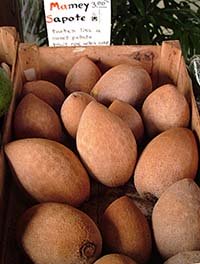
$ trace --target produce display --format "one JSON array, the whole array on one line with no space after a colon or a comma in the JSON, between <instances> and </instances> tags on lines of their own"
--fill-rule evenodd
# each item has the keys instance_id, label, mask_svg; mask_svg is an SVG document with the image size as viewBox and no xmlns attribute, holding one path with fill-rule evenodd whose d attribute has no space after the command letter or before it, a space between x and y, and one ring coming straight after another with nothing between
<instances>
[{"instance_id":1,"label":"produce display","mask_svg":"<svg viewBox=\"0 0 200 264\"><path fill-rule=\"evenodd\" d=\"M25 82L13 115L13 140L5 145L5 154L15 180L23 196L31 205L21 216L16 227L17 241L22 253L35 264L105 264L110 263L117 264L176 263L180 260L199 260L200 242L200 190L195 181L198 171L199 154L196 137L190 126L190 106L183 94L170 82L154 87L151 74L138 63L132 64L125 62L121 63L113 62L113 67L102 70L97 63L88 57L84 56L73 64L65 78L65 87L59 87L48 80L38 80ZM102 196L95 195L96 189L102 189Z\"/></svg>"}]
</instances>

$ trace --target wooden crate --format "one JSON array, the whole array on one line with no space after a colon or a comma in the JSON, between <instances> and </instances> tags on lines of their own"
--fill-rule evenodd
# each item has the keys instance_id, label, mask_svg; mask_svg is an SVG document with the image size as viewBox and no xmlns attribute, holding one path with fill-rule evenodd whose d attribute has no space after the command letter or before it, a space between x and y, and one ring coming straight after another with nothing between
<instances>
[{"instance_id":1,"label":"wooden crate","mask_svg":"<svg viewBox=\"0 0 200 264\"><path fill-rule=\"evenodd\" d=\"M4 144L12 140L12 115L22 90L23 84L26 80L31 80L42 79L51 81L57 84L64 89L64 81L67 74L74 63L81 57L86 55L98 64L102 71L104 71L119 61L128 62L132 63L133 59L141 62L143 66L150 74L155 88L164 83L174 83L185 96L189 103L191 111L191 128L197 137L198 142L200 142L200 124L199 115L192 89L192 85L185 65L180 46L178 41L163 42L161 46L121 46L99 47L68 47L62 48L38 47L34 45L24 44L19 44L17 67L14 84L14 97L9 112L9 118L7 119ZM1 264L26 263L26 261L20 253L15 240L15 228L17 219L22 213L30 205L20 193L8 171L7 176L10 180L9 193L9 198L7 206L7 213L5 221L5 226L3 244L3 250L1 260ZM94 192L100 192L100 187L94 188ZM121 192L126 192L126 190L121 190Z\"/></svg>"},{"instance_id":2,"label":"wooden crate","mask_svg":"<svg viewBox=\"0 0 200 264\"><path fill-rule=\"evenodd\" d=\"M14 77L16 60L18 43L18 34L15 28L13 27L8 27L4 26L6 27L0 27L0 63L4 62L10 66L11 70L11 79L13 83ZM0 242L1 240L3 219L4 211L4 207L5 201L4 203L5 195L4 189L5 181L5 174L4 157L2 149L1 148L0 157Z\"/></svg>"}]
</instances>

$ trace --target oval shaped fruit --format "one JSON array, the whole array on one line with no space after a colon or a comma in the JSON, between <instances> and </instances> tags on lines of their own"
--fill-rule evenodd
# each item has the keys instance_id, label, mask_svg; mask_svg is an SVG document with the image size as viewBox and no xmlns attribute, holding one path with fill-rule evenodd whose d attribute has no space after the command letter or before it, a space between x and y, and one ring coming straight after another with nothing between
<instances>
[{"instance_id":1,"label":"oval shaped fruit","mask_svg":"<svg viewBox=\"0 0 200 264\"><path fill-rule=\"evenodd\" d=\"M156 137L146 146L141 155L136 166L134 174L134 180L135 186L139 194L148 198L150 198L154 196L158 198L170 185L181 179L186 178L190 178L194 179L196 175L198 167L198 150L196 141L193 133L190 129L184 128L172 128L160 134Z\"/></svg>"},{"instance_id":2,"label":"oval shaped fruit","mask_svg":"<svg viewBox=\"0 0 200 264\"><path fill-rule=\"evenodd\" d=\"M92 100L96 100L93 97L86 93L82 92L74 92L68 96L64 102L61 108L61 118L66 129L70 135L74 138L76 137L76 135L80 119L85 108Z\"/></svg>"},{"instance_id":3,"label":"oval shaped fruit","mask_svg":"<svg viewBox=\"0 0 200 264\"><path fill-rule=\"evenodd\" d=\"M123 101L132 105L137 106L141 104L149 93L152 91L152 82L149 73L144 69L140 67L136 67L129 64L121 64L114 67L109 70L104 74L102 76L91 91L91 95L98 101L106 105L110 104L116 99Z\"/></svg>"},{"instance_id":4,"label":"oval shaped fruit","mask_svg":"<svg viewBox=\"0 0 200 264\"><path fill-rule=\"evenodd\" d=\"M22 96L24 96L30 93L34 94L36 96L47 103L58 113L60 112L60 109L62 104L65 99L65 97L63 93L59 87L52 83L48 81L44 80L38 80L34 81L26 82L23 87L22 94Z\"/></svg>"},{"instance_id":5,"label":"oval shaped fruit","mask_svg":"<svg viewBox=\"0 0 200 264\"><path fill-rule=\"evenodd\" d=\"M65 87L68 94L77 91L81 91L86 93L90 93L91 90L101 76L101 73L99 69L93 61L88 58L89 57L84 56L77 61L70 70L68 74L67 75L65 83Z\"/></svg>"},{"instance_id":6,"label":"oval shaped fruit","mask_svg":"<svg viewBox=\"0 0 200 264\"><path fill-rule=\"evenodd\" d=\"M149 136L152 137L168 129L175 127L186 127L189 125L190 117L190 111L189 106L183 94L180 93L177 89L177 87L171 84L167 84L160 87L155 90L146 98L142 107L142 115L146 130Z\"/></svg>"},{"instance_id":7,"label":"oval shaped fruit","mask_svg":"<svg viewBox=\"0 0 200 264\"><path fill-rule=\"evenodd\" d=\"M41 138L45 138L53 140L60 142L63 140L63 133L60 119L54 110L49 105L39 98L32 94L28 94L23 98L18 105L14 114L13 125L15 137L16 139L27 138L32 138L36 137Z\"/></svg>"},{"instance_id":8,"label":"oval shaped fruit","mask_svg":"<svg viewBox=\"0 0 200 264\"><path fill-rule=\"evenodd\" d=\"M162 257L166 259L171 257L180 252L196 250L200 250L200 209L200 190L198 186L192 179L187 178L177 182L172 185L163 193L154 207L152 217L153 231L157 248L159 251Z\"/></svg>"},{"instance_id":9,"label":"oval shaped fruit","mask_svg":"<svg viewBox=\"0 0 200 264\"><path fill-rule=\"evenodd\" d=\"M97 260L94 264L137 264L136 262L127 256L126 256L122 254L109 254L107 255L106 255Z\"/></svg>"},{"instance_id":10,"label":"oval shaped fruit","mask_svg":"<svg viewBox=\"0 0 200 264\"><path fill-rule=\"evenodd\" d=\"M11 142L5 146L5 151L12 169L18 180L26 191L35 199L40 202L61 202L76 206L80 205L83 201L89 197L90 189L90 184L88 174L79 160L73 152L65 146L57 142L45 139L34 138L32 139L24 139Z\"/></svg>"},{"instance_id":11,"label":"oval shaped fruit","mask_svg":"<svg viewBox=\"0 0 200 264\"><path fill-rule=\"evenodd\" d=\"M187 264L196 263L196 264L200 263L200 251L184 251L186 252L181 252L170 258L166 261L165 260L164 264L184 264L182 263Z\"/></svg>"},{"instance_id":12,"label":"oval shaped fruit","mask_svg":"<svg viewBox=\"0 0 200 264\"><path fill-rule=\"evenodd\" d=\"M124 254L132 258L139 263L147 263L150 257L151 253L152 244L151 237L151 232L147 220L131 199L126 196L122 196L109 205L105 211L100 225L102 234L103 240L107 248L113 252Z\"/></svg>"},{"instance_id":13,"label":"oval shaped fruit","mask_svg":"<svg viewBox=\"0 0 200 264\"><path fill-rule=\"evenodd\" d=\"M79 210L65 204L53 203L44 203L35 206L27 210L20 219L17 230L18 236L18 240L26 253L32 261L36 264L84 264L86 263L91 264L98 258L101 253L102 243L101 235L97 227L91 219L85 214Z\"/></svg>"},{"instance_id":14,"label":"oval shaped fruit","mask_svg":"<svg viewBox=\"0 0 200 264\"><path fill-rule=\"evenodd\" d=\"M139 143L142 141L144 134L144 128L142 119L140 115L134 107L133 107L129 104L118 100L114 100L110 106L109 105L109 110L120 117L122 120L126 122L132 131L135 137L137 142Z\"/></svg>"},{"instance_id":15,"label":"oval shaped fruit","mask_svg":"<svg viewBox=\"0 0 200 264\"><path fill-rule=\"evenodd\" d=\"M133 172L136 163L137 155L137 147L135 139L128 125L104 106L94 101L92 101L86 106L79 123L76 140L77 148L82 160L90 173L96 179L105 185L110 186L120 186L127 182L130 178Z\"/></svg>"}]
</instances>

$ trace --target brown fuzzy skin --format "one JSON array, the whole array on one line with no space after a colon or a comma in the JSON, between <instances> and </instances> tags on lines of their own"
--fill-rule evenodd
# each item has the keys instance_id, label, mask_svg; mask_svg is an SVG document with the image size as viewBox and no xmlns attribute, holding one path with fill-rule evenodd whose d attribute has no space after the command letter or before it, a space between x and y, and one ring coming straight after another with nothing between
<instances>
[{"instance_id":1,"label":"brown fuzzy skin","mask_svg":"<svg viewBox=\"0 0 200 264\"><path fill-rule=\"evenodd\" d=\"M186 264L197 263L195 264L200 263L200 251L184 251L186 252L181 252L172 257L163 263L166 264L184 264L182 263Z\"/></svg>"},{"instance_id":2,"label":"brown fuzzy skin","mask_svg":"<svg viewBox=\"0 0 200 264\"><path fill-rule=\"evenodd\" d=\"M112 187L123 185L129 180L133 172L136 163L137 155L137 145L134 137L128 125L104 106L94 101L93 101L88 104L83 113L78 128L76 140L77 148L82 159L92 176L105 185Z\"/></svg>"},{"instance_id":3,"label":"brown fuzzy skin","mask_svg":"<svg viewBox=\"0 0 200 264\"><path fill-rule=\"evenodd\" d=\"M149 73L144 69L140 67L136 67L129 64L122 64L112 68L105 73L99 80L91 91L91 95L98 101L106 105L110 104L116 99L123 101L132 105L133 106L137 106L142 104L147 95L152 92L152 82Z\"/></svg>"},{"instance_id":4,"label":"brown fuzzy skin","mask_svg":"<svg viewBox=\"0 0 200 264\"><path fill-rule=\"evenodd\" d=\"M162 195L156 204L153 210L152 219L153 229L156 245L161 255L164 259L168 259L178 253L185 251L200 250L200 190L197 184L191 179L186 178L175 183L166 190Z\"/></svg>"},{"instance_id":5,"label":"brown fuzzy skin","mask_svg":"<svg viewBox=\"0 0 200 264\"><path fill-rule=\"evenodd\" d=\"M198 150L196 141L194 135L192 131L186 128L172 128L160 134L151 141L149 143L145 148L142 153L137 163L134 174L134 183L136 188L138 192L141 196L154 196L159 198L162 193L171 185L177 181L186 178L190 178L195 179L198 167Z\"/></svg>"},{"instance_id":6,"label":"brown fuzzy skin","mask_svg":"<svg viewBox=\"0 0 200 264\"><path fill-rule=\"evenodd\" d=\"M97 227L91 219L85 214L79 210L65 204L53 203L44 203L34 206L26 211L19 221L17 230L18 240L26 253L32 261L36 264L91 264L100 256L102 247L102 240L101 235Z\"/></svg>"},{"instance_id":7,"label":"brown fuzzy skin","mask_svg":"<svg viewBox=\"0 0 200 264\"><path fill-rule=\"evenodd\" d=\"M122 196L109 205L105 212L103 216L102 221L100 226L103 240L107 248L114 252L124 254L132 258L140 264L147 263L150 257L152 248L151 233L147 220L131 199L126 196Z\"/></svg>"},{"instance_id":8,"label":"brown fuzzy skin","mask_svg":"<svg viewBox=\"0 0 200 264\"><path fill-rule=\"evenodd\" d=\"M155 90L146 98L142 107L142 115L146 130L149 137L153 137L161 132L174 127L186 127L189 125L190 117L190 111L189 106L184 96L177 90L176 86L171 84L167 84L160 87Z\"/></svg>"},{"instance_id":9,"label":"brown fuzzy skin","mask_svg":"<svg viewBox=\"0 0 200 264\"><path fill-rule=\"evenodd\" d=\"M65 99L65 97L63 93L59 87L52 83L48 81L42 80L38 80L34 81L26 82L23 87L22 94L22 96L24 96L30 93L34 94L35 95L39 98L47 103L58 113L60 112L60 109L62 104Z\"/></svg>"},{"instance_id":10,"label":"brown fuzzy skin","mask_svg":"<svg viewBox=\"0 0 200 264\"><path fill-rule=\"evenodd\" d=\"M91 101L95 100L93 97L86 93L82 92L74 92L68 96L64 102L61 108L61 118L64 125L69 134L74 138L76 138L76 135L80 119L83 112L85 108Z\"/></svg>"},{"instance_id":11,"label":"brown fuzzy skin","mask_svg":"<svg viewBox=\"0 0 200 264\"><path fill-rule=\"evenodd\" d=\"M15 139L29 138L33 138L37 137L40 138L44 138L57 141L62 143L63 137L63 133L62 128L61 121L59 117L52 107L36 96L32 94L27 94L19 103L14 114L13 124Z\"/></svg>"},{"instance_id":12,"label":"brown fuzzy skin","mask_svg":"<svg viewBox=\"0 0 200 264\"><path fill-rule=\"evenodd\" d=\"M30 195L39 202L60 202L67 203L74 206L78 206L89 197L90 191L90 183L88 175L82 164L72 151L63 145L52 140L32 138L34 139L24 139L11 142L5 146L5 152L15 175L23 187L27 192Z\"/></svg>"},{"instance_id":13,"label":"brown fuzzy skin","mask_svg":"<svg viewBox=\"0 0 200 264\"><path fill-rule=\"evenodd\" d=\"M99 69L94 62L87 57L86 56L81 58L73 65L73 66L67 75L65 83L65 87L68 94L69 94L76 91L83 91L81 92L89 93L101 76L101 73Z\"/></svg>"},{"instance_id":14,"label":"brown fuzzy skin","mask_svg":"<svg viewBox=\"0 0 200 264\"><path fill-rule=\"evenodd\" d=\"M122 254L108 254L110 255L106 255L102 257L95 262L93 263L96 264L137 264L136 262L129 257Z\"/></svg>"},{"instance_id":15,"label":"brown fuzzy skin","mask_svg":"<svg viewBox=\"0 0 200 264\"><path fill-rule=\"evenodd\" d=\"M134 107L133 107L129 104L118 100L114 100L110 106L109 105L109 110L120 117L122 120L126 122L132 131L135 137L137 142L139 143L142 141L144 134L144 128L142 119L140 115Z\"/></svg>"}]
</instances>

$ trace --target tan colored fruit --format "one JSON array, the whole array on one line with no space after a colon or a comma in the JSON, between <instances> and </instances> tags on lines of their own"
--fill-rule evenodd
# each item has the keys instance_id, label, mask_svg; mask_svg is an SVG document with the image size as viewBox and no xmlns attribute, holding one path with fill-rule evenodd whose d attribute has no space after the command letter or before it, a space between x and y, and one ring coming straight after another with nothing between
<instances>
[{"instance_id":1,"label":"tan colored fruit","mask_svg":"<svg viewBox=\"0 0 200 264\"><path fill-rule=\"evenodd\" d=\"M136 163L137 155L137 147L135 139L128 125L104 106L92 100L86 107L82 115L78 128L76 140L78 151L89 172L99 181L105 185L110 186L119 186L125 184L130 178L133 172Z\"/></svg>"},{"instance_id":2,"label":"tan colored fruit","mask_svg":"<svg viewBox=\"0 0 200 264\"><path fill-rule=\"evenodd\" d=\"M60 109L65 97L63 93L58 86L48 81L42 80L35 80L37 81L33 81L27 82L25 83L23 88L22 93L23 96L28 94L31 93L35 95L47 103L58 113L60 112Z\"/></svg>"},{"instance_id":3,"label":"tan colored fruit","mask_svg":"<svg viewBox=\"0 0 200 264\"><path fill-rule=\"evenodd\" d=\"M76 137L76 135L80 119L83 112L86 106L93 100L95 100L93 97L86 93L82 92L74 92L68 96L64 102L61 108L61 118L66 129L70 135L74 138Z\"/></svg>"},{"instance_id":4,"label":"tan colored fruit","mask_svg":"<svg viewBox=\"0 0 200 264\"><path fill-rule=\"evenodd\" d=\"M110 255L106 255L97 260L94 264L138 264L135 261L128 257L122 254L108 254Z\"/></svg>"},{"instance_id":5,"label":"tan colored fruit","mask_svg":"<svg viewBox=\"0 0 200 264\"><path fill-rule=\"evenodd\" d=\"M196 141L194 135L192 131L186 128L172 128L160 134L156 137L146 146L141 155L135 169L134 176L134 183L136 188L140 195L145 196L148 198L158 197L172 184L181 179L186 178L190 178L194 179L196 175L198 167L198 150Z\"/></svg>"},{"instance_id":6,"label":"tan colored fruit","mask_svg":"<svg viewBox=\"0 0 200 264\"><path fill-rule=\"evenodd\" d=\"M83 201L89 197L90 189L90 185L89 178L86 171L79 160L72 151L63 145L54 141L43 139L24 139L11 142L5 146L5 151L13 171L18 180L26 191L39 202L61 202L70 204L74 206L79 206Z\"/></svg>"},{"instance_id":7,"label":"tan colored fruit","mask_svg":"<svg viewBox=\"0 0 200 264\"><path fill-rule=\"evenodd\" d=\"M61 122L57 114L52 107L36 96L32 94L27 94L19 103L14 114L13 126L14 130L15 137L16 139L37 137L40 138L45 138L61 142L63 138L63 134Z\"/></svg>"},{"instance_id":8,"label":"tan colored fruit","mask_svg":"<svg viewBox=\"0 0 200 264\"><path fill-rule=\"evenodd\" d=\"M177 89L177 87L171 84L167 84L160 87L155 90L146 98L142 107L142 116L144 121L145 127L149 136L152 137L168 129L175 127L187 127L189 123L190 119L190 111L189 106L184 96Z\"/></svg>"},{"instance_id":9,"label":"tan colored fruit","mask_svg":"<svg viewBox=\"0 0 200 264\"><path fill-rule=\"evenodd\" d=\"M121 64L114 67L107 71L99 80L91 91L91 95L95 97L98 101L106 105L110 104L116 99L123 101L132 105L137 106L141 104L149 93L152 91L152 82L150 77L147 71L141 67L133 66L129 64Z\"/></svg>"},{"instance_id":10,"label":"tan colored fruit","mask_svg":"<svg viewBox=\"0 0 200 264\"><path fill-rule=\"evenodd\" d=\"M27 210L21 218L18 227L18 240L26 253L32 261L36 264L91 264L98 258L101 253L102 243L101 235L97 227L91 219L85 214L79 210L65 204L53 203L44 203L35 206Z\"/></svg>"},{"instance_id":11,"label":"tan colored fruit","mask_svg":"<svg viewBox=\"0 0 200 264\"><path fill-rule=\"evenodd\" d=\"M187 178L179 181L175 183L171 186L163 193L158 201L154 207L152 217L153 229L156 245L160 253L163 258L167 259L171 257L180 252L187 251L200 250L200 209L200 190L197 184L191 179Z\"/></svg>"},{"instance_id":12,"label":"tan colored fruit","mask_svg":"<svg viewBox=\"0 0 200 264\"><path fill-rule=\"evenodd\" d=\"M186 252L181 252L172 257L163 263L166 264L192 264L193 262L193 264L197 263L196 264L200 263L200 251L184 251Z\"/></svg>"},{"instance_id":13,"label":"tan colored fruit","mask_svg":"<svg viewBox=\"0 0 200 264\"><path fill-rule=\"evenodd\" d=\"M150 257L151 253L152 244L151 237L151 232L147 220L131 199L125 196L124 196L114 201L114 202L109 205L104 214L102 219L101 226L101 231L104 242L107 248L114 252L124 254L132 258L139 263L147 263Z\"/></svg>"},{"instance_id":14,"label":"tan colored fruit","mask_svg":"<svg viewBox=\"0 0 200 264\"><path fill-rule=\"evenodd\" d=\"M87 57L86 56L81 58L76 62L67 75L65 83L65 87L67 91L68 94L77 91L81 91L86 93L90 93L91 90L101 76L101 73L99 69L94 62Z\"/></svg>"},{"instance_id":15,"label":"tan colored fruit","mask_svg":"<svg viewBox=\"0 0 200 264\"><path fill-rule=\"evenodd\" d=\"M139 143L142 141L144 134L144 128L142 119L140 115L134 107L133 107L129 104L122 101L116 100L115 99L109 107L109 110L119 116L122 120L126 122L132 131L135 137L137 142Z\"/></svg>"}]
</instances>

